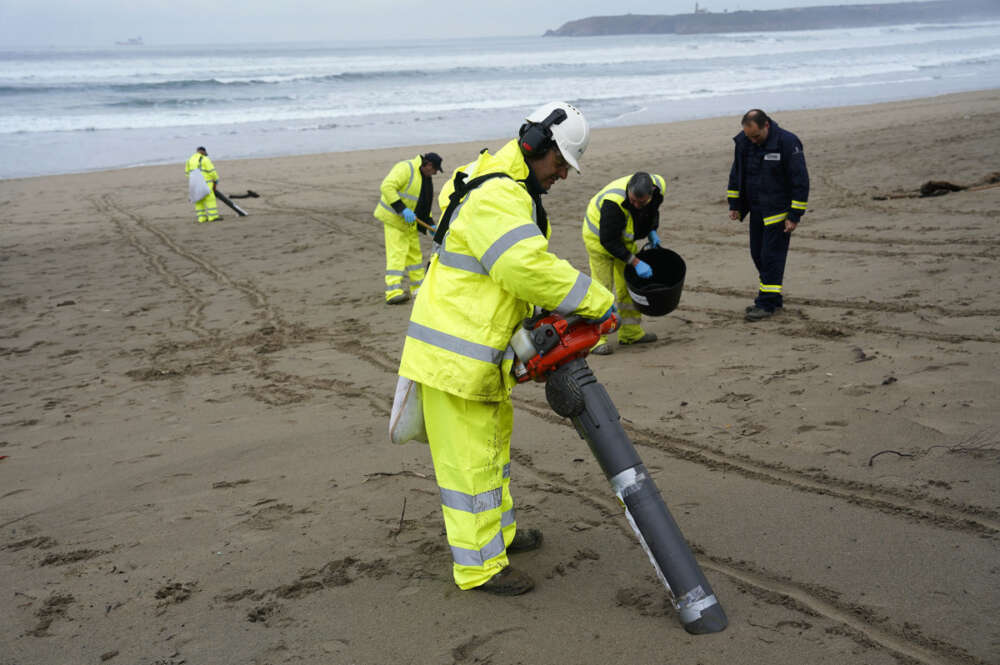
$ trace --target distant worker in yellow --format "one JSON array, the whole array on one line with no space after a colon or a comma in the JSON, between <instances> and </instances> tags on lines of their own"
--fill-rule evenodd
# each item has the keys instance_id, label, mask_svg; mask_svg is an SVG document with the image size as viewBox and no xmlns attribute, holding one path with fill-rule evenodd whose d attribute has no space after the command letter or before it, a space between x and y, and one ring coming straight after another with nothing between
<instances>
[{"instance_id":1,"label":"distant worker in yellow","mask_svg":"<svg viewBox=\"0 0 1000 665\"><path fill-rule=\"evenodd\" d=\"M426 232L427 228L419 224L418 220L432 227L431 210L433 199L433 185L431 177L441 171L442 159L437 153L430 152L396 163L383 180L380 187L381 197L373 215L384 224L386 260L385 281L385 299L387 304L394 305L404 303L417 294L424 277L424 267L418 232ZM409 277L409 294L403 289L403 276Z\"/></svg>"},{"instance_id":2,"label":"distant worker in yellow","mask_svg":"<svg viewBox=\"0 0 1000 665\"><path fill-rule=\"evenodd\" d=\"M658 246L659 209L665 192L665 181L662 175L639 172L614 180L597 193L589 203L582 229L584 243L588 253L591 276L615 294L618 309L623 322L617 333L619 344L627 345L654 342L658 337L653 333L645 333L640 324L641 316L630 296L625 281L624 273L626 264L632 265L640 278L651 277L652 268L636 257L637 239L648 238L648 245ZM600 355L608 355L613 351L603 336L591 352Z\"/></svg>"},{"instance_id":3,"label":"distant worker in yellow","mask_svg":"<svg viewBox=\"0 0 1000 665\"><path fill-rule=\"evenodd\" d=\"M204 147L198 147L193 155L187 161L185 171L189 181L189 201L195 204L197 223L201 223L224 220L218 213L215 189L219 179L218 174Z\"/></svg>"}]
</instances>

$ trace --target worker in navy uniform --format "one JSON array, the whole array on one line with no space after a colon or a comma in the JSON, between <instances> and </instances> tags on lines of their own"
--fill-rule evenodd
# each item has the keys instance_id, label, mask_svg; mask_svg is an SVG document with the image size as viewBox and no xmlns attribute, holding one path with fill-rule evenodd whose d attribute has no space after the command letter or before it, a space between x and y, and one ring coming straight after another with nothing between
<instances>
[{"instance_id":1,"label":"worker in navy uniform","mask_svg":"<svg viewBox=\"0 0 1000 665\"><path fill-rule=\"evenodd\" d=\"M759 290L753 305L746 308L746 321L759 321L772 316L783 307L782 292L785 266L791 233L796 229L807 208L809 178L802 144L796 135L782 128L761 109L751 109L741 119L742 131L734 137L735 152L728 185L729 217L733 220L742 220L749 214L749 240L751 257L759 273Z\"/></svg>"}]
</instances>

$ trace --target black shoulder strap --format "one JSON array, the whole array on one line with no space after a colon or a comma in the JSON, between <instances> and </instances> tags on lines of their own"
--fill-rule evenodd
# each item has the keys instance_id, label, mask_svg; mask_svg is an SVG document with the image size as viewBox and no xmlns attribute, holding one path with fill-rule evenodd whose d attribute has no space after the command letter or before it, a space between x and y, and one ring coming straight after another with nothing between
<instances>
[{"instance_id":1,"label":"black shoulder strap","mask_svg":"<svg viewBox=\"0 0 1000 665\"><path fill-rule=\"evenodd\" d=\"M477 188L490 179L501 177L512 178L508 174L501 172L495 172L480 176L466 182L468 175L462 171L457 171L453 180L454 190L449 197L449 203L438 224L434 238L434 242L438 244L442 243L450 225L451 219L460 202L467 193Z\"/></svg>"}]
</instances>

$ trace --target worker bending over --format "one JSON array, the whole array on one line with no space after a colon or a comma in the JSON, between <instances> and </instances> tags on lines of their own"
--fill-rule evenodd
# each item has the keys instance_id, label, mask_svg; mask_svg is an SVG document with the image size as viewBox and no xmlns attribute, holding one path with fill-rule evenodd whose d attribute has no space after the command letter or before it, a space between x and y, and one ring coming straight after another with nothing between
<instances>
[{"instance_id":1,"label":"worker bending over","mask_svg":"<svg viewBox=\"0 0 1000 665\"><path fill-rule=\"evenodd\" d=\"M431 212L433 198L433 185L431 177L441 171L442 158L432 151L395 164L382 182L380 188L380 200L373 215L384 224L386 260L385 281L385 303L392 305L405 303L412 296L416 295L424 277L424 267L418 232L426 232L426 227L419 224L419 220L432 227ZM409 276L409 293L403 290L403 276Z\"/></svg>"},{"instance_id":2,"label":"worker bending over","mask_svg":"<svg viewBox=\"0 0 1000 665\"><path fill-rule=\"evenodd\" d=\"M639 278L652 277L651 266L636 257L636 243L638 239L648 238L648 246L658 246L659 209L665 192L665 180L661 175L639 172L614 180L598 192L590 201L582 227L583 240L588 253L591 276L614 293L622 319L622 325L617 333L620 345L656 342L657 336L653 333L645 333L641 326L641 316L630 296L625 281L624 272L626 264L633 265ZM608 356L613 351L603 335L591 353Z\"/></svg>"}]
</instances>

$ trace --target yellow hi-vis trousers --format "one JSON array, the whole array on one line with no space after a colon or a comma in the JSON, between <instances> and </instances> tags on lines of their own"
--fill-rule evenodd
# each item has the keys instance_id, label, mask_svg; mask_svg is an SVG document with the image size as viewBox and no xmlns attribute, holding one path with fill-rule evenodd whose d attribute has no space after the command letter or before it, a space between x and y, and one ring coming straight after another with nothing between
<instances>
[{"instance_id":1,"label":"yellow hi-vis trousers","mask_svg":"<svg viewBox=\"0 0 1000 665\"><path fill-rule=\"evenodd\" d=\"M217 207L217 199L210 183L209 186L210 192L202 199L195 203L197 218L198 223L210 222L219 218Z\"/></svg>"},{"instance_id":2,"label":"yellow hi-vis trousers","mask_svg":"<svg viewBox=\"0 0 1000 665\"><path fill-rule=\"evenodd\" d=\"M402 283L403 277L408 275L410 292L415 297L424 277L424 268L418 233L415 226L409 226L404 230L390 223L383 222L385 240L386 260L385 283L385 297L387 301L393 297L404 293Z\"/></svg>"},{"instance_id":3,"label":"yellow hi-vis trousers","mask_svg":"<svg viewBox=\"0 0 1000 665\"><path fill-rule=\"evenodd\" d=\"M488 402L472 401L422 385L421 392L425 422L436 477L440 492L447 539L452 553L454 581L462 589L469 589L483 584L508 565L506 548L513 539L516 529L512 497L509 490L510 476L510 440L513 422L512 401Z\"/></svg>"},{"instance_id":4,"label":"yellow hi-vis trousers","mask_svg":"<svg viewBox=\"0 0 1000 665\"><path fill-rule=\"evenodd\" d=\"M622 322L621 326L617 332L619 343L628 344L640 339L645 333L640 324L641 316L628 292L624 274L625 263L606 252L594 252L588 247L589 262L591 277L616 295L616 303ZM607 336L602 336L596 345L607 343Z\"/></svg>"}]
</instances>

